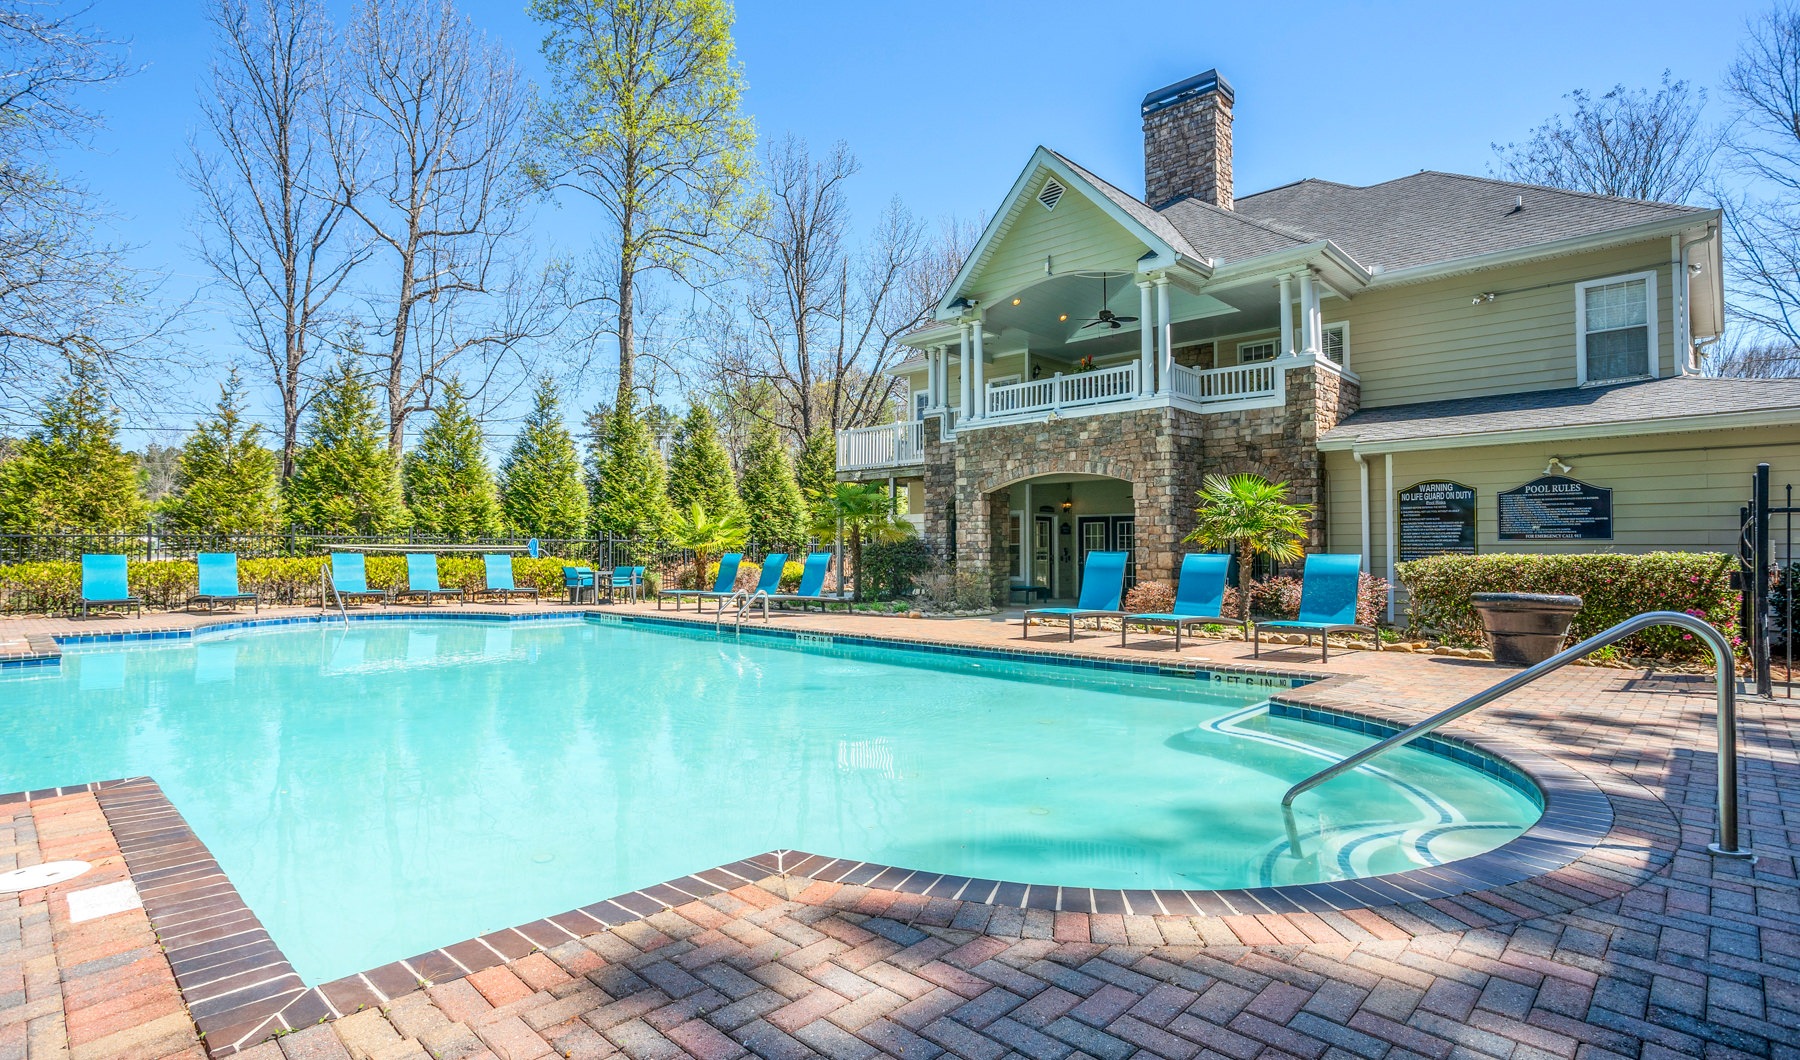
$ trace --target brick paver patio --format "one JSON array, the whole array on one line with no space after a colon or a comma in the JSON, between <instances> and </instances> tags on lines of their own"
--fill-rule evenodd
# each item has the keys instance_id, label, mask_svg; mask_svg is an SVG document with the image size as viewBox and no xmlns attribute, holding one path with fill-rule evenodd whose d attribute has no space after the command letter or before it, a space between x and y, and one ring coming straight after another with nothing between
<instances>
[{"instance_id":1,"label":"brick paver patio","mask_svg":"<svg viewBox=\"0 0 1800 1060\"><path fill-rule=\"evenodd\" d=\"M1107 914L993 906L830 881L819 860L766 861L767 873L728 892L557 944L395 997L244 1049L252 1060L353 1057L800 1057L1038 1057L1317 1058L1759 1057L1800 1060L1800 899L1794 854L1800 834L1800 763L1793 703L1743 701L1744 833L1761 858L1754 866L1706 856L1712 825L1711 695L1705 678L1577 667L1454 725L1453 732L1541 749L1587 774L1622 808L1613 832L1589 858L1529 883L1454 899L1317 913ZM95 884L94 873L56 889L0 898L0 1057L194 1055L192 1031L141 1040L110 1037L166 1017L174 981L144 953L148 923L140 909L69 926L62 891ZM1283 697L1411 721L1495 680L1503 671L1457 659L1348 652L1321 669L1314 654L1298 649L1265 654L1264 665L1343 675ZM81 853L121 879L116 845L92 795L78 794L0 806L0 868ZM1017 623L781 615L780 626L1019 647ZM1121 653L1114 636L1078 638L1075 649L1141 660L1172 656L1167 641L1146 636ZM0 653L73 627L68 622L0 622ZM1204 641L1183 656L1228 666L1247 663L1242 644ZM135 629L198 621L154 615ZM135 628L132 621L104 620L88 629Z\"/></svg>"}]
</instances>

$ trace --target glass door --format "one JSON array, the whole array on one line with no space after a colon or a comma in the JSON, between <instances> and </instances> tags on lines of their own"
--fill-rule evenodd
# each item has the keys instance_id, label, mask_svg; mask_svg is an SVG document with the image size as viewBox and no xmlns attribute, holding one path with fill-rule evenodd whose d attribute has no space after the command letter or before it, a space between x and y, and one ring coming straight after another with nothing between
<instances>
[{"instance_id":1,"label":"glass door","mask_svg":"<svg viewBox=\"0 0 1800 1060\"><path fill-rule=\"evenodd\" d=\"M1055 541L1055 520L1052 515L1035 515L1033 530L1031 560L1031 579L1034 584L1044 587L1052 597L1057 595L1055 587L1056 577L1055 565L1053 561L1053 548Z\"/></svg>"}]
</instances>

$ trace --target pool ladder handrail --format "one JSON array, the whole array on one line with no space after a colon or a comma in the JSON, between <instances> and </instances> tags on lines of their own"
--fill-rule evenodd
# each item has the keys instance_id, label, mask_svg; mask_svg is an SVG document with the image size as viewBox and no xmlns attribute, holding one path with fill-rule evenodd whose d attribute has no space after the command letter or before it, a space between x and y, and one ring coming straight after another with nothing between
<instances>
[{"instance_id":1,"label":"pool ladder handrail","mask_svg":"<svg viewBox=\"0 0 1800 1060\"><path fill-rule=\"evenodd\" d=\"M1291 786L1281 800L1291 847L1297 851L1300 843L1291 805L1296 797L1384 753L1406 745L1463 716L1593 652L1650 627L1670 626L1688 630L1705 641L1715 661L1717 693L1717 842L1708 845L1708 851L1717 856L1755 860L1754 852L1739 847L1736 694L1737 686L1732 647L1723 634L1708 622L1687 613L1660 611L1636 615L1498 683Z\"/></svg>"},{"instance_id":2,"label":"pool ladder handrail","mask_svg":"<svg viewBox=\"0 0 1800 1060\"><path fill-rule=\"evenodd\" d=\"M347 626L348 622L347 609L330 575L329 560L321 566L322 589L321 600L324 608L325 591L329 591L331 598L336 600L342 618Z\"/></svg>"},{"instance_id":3,"label":"pool ladder handrail","mask_svg":"<svg viewBox=\"0 0 1800 1060\"><path fill-rule=\"evenodd\" d=\"M734 633L741 631L741 627L750 610L760 599L765 623L769 622L769 594L764 590L759 589L753 592L746 590L739 590L723 603L715 614L715 632L719 631L722 625L723 614L727 604L735 603L738 605L734 617Z\"/></svg>"}]
</instances>

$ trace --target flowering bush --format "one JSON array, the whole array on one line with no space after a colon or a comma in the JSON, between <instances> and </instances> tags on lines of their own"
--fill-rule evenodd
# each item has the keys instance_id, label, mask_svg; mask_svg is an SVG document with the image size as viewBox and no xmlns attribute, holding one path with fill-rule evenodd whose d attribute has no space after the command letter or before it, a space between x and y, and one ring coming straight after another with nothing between
<instances>
[{"instance_id":1,"label":"flowering bush","mask_svg":"<svg viewBox=\"0 0 1800 1060\"><path fill-rule=\"evenodd\" d=\"M1176 590L1169 583L1161 581L1141 581L1125 593L1123 606L1126 611L1138 614L1167 614L1172 609Z\"/></svg>"},{"instance_id":2,"label":"flowering bush","mask_svg":"<svg viewBox=\"0 0 1800 1060\"><path fill-rule=\"evenodd\" d=\"M0 567L0 610L15 612L62 613L79 609L81 575L79 561L26 563ZM240 591L260 593L265 604L316 604L320 602L324 556L241 558L238 565ZM196 564L190 560L130 561L127 577L131 591L143 599L147 608L178 608L197 591ZM513 562L515 585L535 588L548 599L563 592L562 559L515 556ZM482 555L465 553L439 557L439 580L442 587L472 590L485 587L485 567ZM366 558L367 581L372 589L395 589L406 584L403 554L373 554Z\"/></svg>"},{"instance_id":3,"label":"flowering bush","mask_svg":"<svg viewBox=\"0 0 1800 1060\"><path fill-rule=\"evenodd\" d=\"M1301 579L1282 576L1253 582L1251 590L1252 615L1262 619L1291 619L1297 617L1302 587ZM1141 582L1126 594L1124 608L1135 613L1167 613L1173 608L1176 589L1164 581ZM1373 626L1384 616L1390 588L1385 580L1364 573L1361 577L1357 621L1362 624ZM1223 613L1228 619L1239 616L1237 588L1227 586L1224 597Z\"/></svg>"},{"instance_id":4,"label":"flowering bush","mask_svg":"<svg viewBox=\"0 0 1800 1060\"><path fill-rule=\"evenodd\" d=\"M1471 646L1483 643L1482 623L1469 598L1480 592L1528 592L1578 595L1584 600L1570 631L1574 638L1586 638L1638 613L1661 610L1685 612L1708 621L1733 638L1737 636L1738 594L1729 583L1735 560L1726 554L1660 552L1643 554L1494 554L1479 556L1438 556L1399 564L1397 571L1410 596L1409 613L1412 626L1450 643ZM1620 643L1623 653L1634 657L1678 660L1705 656L1704 645L1678 629L1663 628L1644 631Z\"/></svg>"}]
</instances>

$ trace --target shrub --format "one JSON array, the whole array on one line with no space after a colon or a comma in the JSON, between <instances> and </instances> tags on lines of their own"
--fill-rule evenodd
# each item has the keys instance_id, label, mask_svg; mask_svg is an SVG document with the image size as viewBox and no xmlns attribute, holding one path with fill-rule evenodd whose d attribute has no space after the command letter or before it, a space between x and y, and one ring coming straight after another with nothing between
<instances>
[{"instance_id":1,"label":"shrub","mask_svg":"<svg viewBox=\"0 0 1800 1060\"><path fill-rule=\"evenodd\" d=\"M896 598L908 595L913 591L915 579L931 570L935 561L929 547L915 535L888 541L871 541L864 546L862 558L867 588L883 598Z\"/></svg>"},{"instance_id":2,"label":"shrub","mask_svg":"<svg viewBox=\"0 0 1800 1060\"><path fill-rule=\"evenodd\" d=\"M1264 620L1297 618L1302 588L1302 579L1284 576L1277 576L1252 583L1251 598L1252 616ZM1374 627L1384 620L1390 590L1386 580L1365 573L1360 575L1357 623ZM1238 590L1229 586L1225 592L1223 611L1227 617L1237 617L1240 613L1238 606Z\"/></svg>"},{"instance_id":3,"label":"shrub","mask_svg":"<svg viewBox=\"0 0 1800 1060\"><path fill-rule=\"evenodd\" d=\"M1175 597L1175 588L1167 582L1157 581L1143 581L1135 585L1125 594L1123 606L1127 612L1142 614L1159 614L1168 613L1172 609Z\"/></svg>"},{"instance_id":4,"label":"shrub","mask_svg":"<svg viewBox=\"0 0 1800 1060\"><path fill-rule=\"evenodd\" d=\"M981 610L993 607L993 588L990 579L972 572L960 571L943 564L934 564L933 569L919 579L919 601L924 610L940 612L963 610Z\"/></svg>"},{"instance_id":5,"label":"shrub","mask_svg":"<svg viewBox=\"0 0 1800 1060\"><path fill-rule=\"evenodd\" d=\"M1495 554L1480 556L1440 556L1398 564L1398 573L1410 596L1409 617L1413 626L1454 644L1475 645L1483 642L1482 624L1469 599L1479 592L1529 592L1579 595L1584 600L1571 629L1572 636L1583 639L1641 612L1663 610L1682 611L1710 622L1733 638L1737 632L1738 595L1729 582L1735 559L1726 554L1659 552L1643 554ZM1681 630L1663 628L1644 631L1620 643L1625 654L1636 657L1680 660L1705 656L1704 644Z\"/></svg>"}]
</instances>

